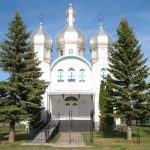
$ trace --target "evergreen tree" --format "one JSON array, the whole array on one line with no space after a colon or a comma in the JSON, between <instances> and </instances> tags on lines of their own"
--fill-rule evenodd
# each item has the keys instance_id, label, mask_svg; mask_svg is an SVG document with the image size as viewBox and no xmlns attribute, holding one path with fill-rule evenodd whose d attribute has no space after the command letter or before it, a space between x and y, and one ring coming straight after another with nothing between
<instances>
[{"instance_id":1,"label":"evergreen tree","mask_svg":"<svg viewBox=\"0 0 150 150\"><path fill-rule=\"evenodd\" d=\"M106 99L105 84L105 82L103 81L101 81L100 89L99 98L99 105L100 109L99 107L100 111L100 121L99 130L103 132L107 131L106 130L106 126L107 126L105 113Z\"/></svg>"},{"instance_id":2,"label":"evergreen tree","mask_svg":"<svg viewBox=\"0 0 150 150\"><path fill-rule=\"evenodd\" d=\"M113 125L114 121L113 114L113 101L112 92L111 79L110 75L108 75L106 79L106 81L101 81L100 92L99 100L100 112L100 128L99 126L100 131L105 132L110 131L108 130L112 130Z\"/></svg>"},{"instance_id":3,"label":"evergreen tree","mask_svg":"<svg viewBox=\"0 0 150 150\"><path fill-rule=\"evenodd\" d=\"M149 87L145 80L149 75L149 69L146 65L145 62L146 64L147 59L143 59L143 55L141 52L141 47L133 32L133 30L129 25L126 19L122 19L117 30L118 38L118 39L114 44L114 48L109 52L111 53L110 60L110 70L109 70L113 77L113 94L115 97L115 102L116 114L126 119L127 129L127 136L128 140L132 140L132 129L131 131L132 119L134 119L141 116L145 117L146 113L148 112L145 104L147 103L147 99L146 98L148 94L148 91Z\"/></svg>"},{"instance_id":4,"label":"evergreen tree","mask_svg":"<svg viewBox=\"0 0 150 150\"><path fill-rule=\"evenodd\" d=\"M2 50L0 53L0 66L4 71L9 73L10 75L9 79L5 82L1 82L0 87L1 90L0 95L0 108L1 120L5 120L9 121L10 125L9 141L14 143L15 135L15 122L23 120L29 120L33 123L40 119L40 115L42 110L41 104L42 94L44 93L47 86L43 80L40 80L41 75L41 71L38 67L40 62L35 58L35 54L32 47L30 45L28 40L30 35L26 30L26 26L24 24L21 16L17 10L14 18L12 20L9 25L8 32L5 37L7 37L1 45Z\"/></svg>"}]
</instances>

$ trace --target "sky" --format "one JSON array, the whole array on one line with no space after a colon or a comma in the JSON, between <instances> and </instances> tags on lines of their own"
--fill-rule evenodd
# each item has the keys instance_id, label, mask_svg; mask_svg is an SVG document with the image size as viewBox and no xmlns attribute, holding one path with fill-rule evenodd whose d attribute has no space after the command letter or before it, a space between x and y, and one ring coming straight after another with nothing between
<instances>
[{"instance_id":1,"label":"sky","mask_svg":"<svg viewBox=\"0 0 150 150\"><path fill-rule=\"evenodd\" d=\"M53 43L52 60L55 60L57 58L56 49L56 41L55 43L56 35L65 27L66 21L66 11L70 3L72 3L74 8L76 12L76 24L80 30L85 34L86 38L86 52L85 56L90 62L90 47L89 42L90 38L97 30L99 26L100 20L100 16L103 16L103 24L106 31L113 37L114 41L118 40L117 39L117 35L116 30L119 24L121 18L126 18L133 29L138 40L142 47L142 53L144 54L144 58L148 58L147 64L150 68L150 0L0 0L1 4L0 5L0 42L3 42L5 38L5 35L8 31L8 24L14 16L17 9L23 18L23 20L27 27L27 31L36 31L39 26L40 21L40 16L43 15L43 21L44 27L49 34L53 38ZM6 80L9 75L0 70L0 80Z\"/></svg>"}]
</instances>

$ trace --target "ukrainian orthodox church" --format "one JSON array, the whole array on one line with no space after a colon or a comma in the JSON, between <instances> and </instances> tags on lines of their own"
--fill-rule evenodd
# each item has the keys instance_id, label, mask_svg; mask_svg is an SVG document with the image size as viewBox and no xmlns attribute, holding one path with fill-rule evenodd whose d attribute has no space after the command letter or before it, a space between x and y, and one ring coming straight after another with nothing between
<instances>
[{"instance_id":1,"label":"ukrainian orthodox church","mask_svg":"<svg viewBox=\"0 0 150 150\"><path fill-rule=\"evenodd\" d=\"M85 57L85 50L86 38L84 34L79 30L75 23L76 13L71 4L70 5L66 12L66 25L62 31L57 34L56 38L57 56L56 60L52 61L51 54L53 50L53 42L51 36L46 32L42 23L40 23L38 30L31 35L30 40L34 47L34 50L37 54L38 59L41 61L40 68L43 73L41 79L45 80L49 84L43 97L43 105L46 111L50 113L52 118L57 118L59 115L61 122L66 121L70 119L77 121L79 126L84 126L91 118L91 113L92 113L96 130L99 126L99 117L100 113L99 106L99 98L100 84L103 77L107 75L108 64L109 50L112 44L112 39L110 35L105 31L102 22L97 30L90 39L90 43L91 61L89 62Z\"/></svg>"}]
</instances>

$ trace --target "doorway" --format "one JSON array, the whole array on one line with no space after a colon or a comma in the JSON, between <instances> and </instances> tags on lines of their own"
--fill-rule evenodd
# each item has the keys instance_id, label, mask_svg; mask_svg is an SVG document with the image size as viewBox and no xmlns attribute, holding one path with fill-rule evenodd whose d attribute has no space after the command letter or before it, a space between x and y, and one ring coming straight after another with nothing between
<instances>
[{"instance_id":1,"label":"doorway","mask_svg":"<svg viewBox=\"0 0 150 150\"><path fill-rule=\"evenodd\" d=\"M73 120L78 118L78 102L76 97L70 96L71 97L67 97L65 100L65 112L66 120Z\"/></svg>"}]
</instances>

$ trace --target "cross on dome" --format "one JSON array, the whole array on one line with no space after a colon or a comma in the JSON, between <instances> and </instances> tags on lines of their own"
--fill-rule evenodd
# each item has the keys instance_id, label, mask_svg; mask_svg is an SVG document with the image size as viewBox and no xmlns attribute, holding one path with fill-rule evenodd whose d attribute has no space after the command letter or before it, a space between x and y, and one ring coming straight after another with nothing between
<instances>
[{"instance_id":1,"label":"cross on dome","mask_svg":"<svg viewBox=\"0 0 150 150\"><path fill-rule=\"evenodd\" d=\"M67 21L69 24L69 25L73 25L73 22L75 22L75 18L76 14L75 11L72 6L72 2L71 4L70 2L69 7L66 13Z\"/></svg>"},{"instance_id":2,"label":"cross on dome","mask_svg":"<svg viewBox=\"0 0 150 150\"><path fill-rule=\"evenodd\" d=\"M100 25L103 25L103 16L101 15L100 14L99 19Z\"/></svg>"},{"instance_id":3,"label":"cross on dome","mask_svg":"<svg viewBox=\"0 0 150 150\"><path fill-rule=\"evenodd\" d=\"M43 14L40 14L39 18L41 26L43 23L44 18Z\"/></svg>"}]
</instances>

